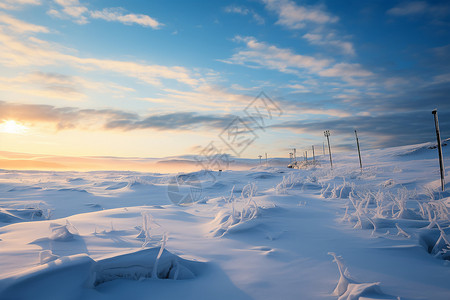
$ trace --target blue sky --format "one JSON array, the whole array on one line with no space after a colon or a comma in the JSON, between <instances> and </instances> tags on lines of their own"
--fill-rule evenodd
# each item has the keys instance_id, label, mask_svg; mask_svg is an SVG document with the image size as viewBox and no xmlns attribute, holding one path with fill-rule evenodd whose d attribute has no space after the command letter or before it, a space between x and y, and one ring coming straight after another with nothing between
<instances>
[{"instance_id":1,"label":"blue sky","mask_svg":"<svg viewBox=\"0 0 450 300\"><path fill-rule=\"evenodd\" d=\"M95 155L160 157L200 153L211 141L221 152L234 153L220 137L222 132L238 116L258 137L239 154L244 157L255 157L266 152L273 156L288 156L289 148L308 149L313 145L322 148L324 130L329 129L335 150L354 149L353 129L358 129L363 149L402 145L433 140L434 132L431 110L438 107L443 138L449 135L450 99L450 5L445 1L303 1L281 0L219 1L152 1L2 0L0 4L0 119L0 150L63 155ZM244 110L263 90L284 113L267 118L264 131L254 124Z\"/></svg>"}]
</instances>

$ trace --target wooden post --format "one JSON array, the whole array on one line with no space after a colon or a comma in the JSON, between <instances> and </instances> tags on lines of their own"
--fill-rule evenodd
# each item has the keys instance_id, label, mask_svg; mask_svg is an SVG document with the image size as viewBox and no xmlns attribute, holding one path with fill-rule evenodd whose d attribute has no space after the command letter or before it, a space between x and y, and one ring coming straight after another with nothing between
<instances>
[{"instance_id":1,"label":"wooden post","mask_svg":"<svg viewBox=\"0 0 450 300\"><path fill-rule=\"evenodd\" d=\"M261 161L262 155L257 156L259 157L260 161L260 165L261 165Z\"/></svg>"},{"instance_id":2,"label":"wooden post","mask_svg":"<svg viewBox=\"0 0 450 300\"><path fill-rule=\"evenodd\" d=\"M361 158L360 149L359 140L357 134L357 130L355 130L355 134L357 146L358 153L359 157L360 168L362 171L362 162Z\"/></svg>"},{"instance_id":3,"label":"wooden post","mask_svg":"<svg viewBox=\"0 0 450 300\"><path fill-rule=\"evenodd\" d=\"M330 132L331 131L328 130L324 131L324 135L327 139L328 144L329 156L331 168L333 167L332 161L332 157L330 144L329 140Z\"/></svg>"},{"instance_id":4,"label":"wooden post","mask_svg":"<svg viewBox=\"0 0 450 300\"><path fill-rule=\"evenodd\" d=\"M437 144L439 156L440 173L441 177L441 186L443 192L445 189L445 169L443 161L442 149L441 142L439 127L438 117L437 113L437 109L435 109L431 112L434 116L435 126L436 130Z\"/></svg>"},{"instance_id":5,"label":"wooden post","mask_svg":"<svg viewBox=\"0 0 450 300\"><path fill-rule=\"evenodd\" d=\"M266 163L266 167L268 167L268 162L267 153L265 153Z\"/></svg>"},{"instance_id":6,"label":"wooden post","mask_svg":"<svg viewBox=\"0 0 450 300\"><path fill-rule=\"evenodd\" d=\"M314 144L312 147L313 159L314 162L315 160L315 155L314 148Z\"/></svg>"}]
</instances>

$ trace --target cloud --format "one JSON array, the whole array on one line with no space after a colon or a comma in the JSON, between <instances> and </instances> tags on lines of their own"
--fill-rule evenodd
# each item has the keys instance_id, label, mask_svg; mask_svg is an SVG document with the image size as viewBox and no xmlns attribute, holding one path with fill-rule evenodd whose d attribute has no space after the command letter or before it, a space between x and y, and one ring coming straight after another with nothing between
<instances>
[{"instance_id":1,"label":"cloud","mask_svg":"<svg viewBox=\"0 0 450 300\"><path fill-rule=\"evenodd\" d=\"M54 98L68 100L80 100L85 98L86 96L81 90L82 85L80 83L76 78L55 73L50 73L35 72L14 77L0 77L0 88L4 91L11 91L18 94L32 95L33 97Z\"/></svg>"},{"instance_id":2,"label":"cloud","mask_svg":"<svg viewBox=\"0 0 450 300\"><path fill-rule=\"evenodd\" d=\"M422 1L414 1L410 2L404 2L388 10L387 13L391 15L398 16L405 16L410 15L421 14L426 12L428 8L428 4L426 2Z\"/></svg>"},{"instance_id":3,"label":"cloud","mask_svg":"<svg viewBox=\"0 0 450 300\"><path fill-rule=\"evenodd\" d=\"M102 19L108 21L116 21L128 25L136 24L140 25L144 27L150 27L154 29L160 28L163 25L156 20L146 15L140 14L128 14L124 13L123 9L117 8L107 8L100 11L94 11L90 13L90 16L95 19Z\"/></svg>"},{"instance_id":4,"label":"cloud","mask_svg":"<svg viewBox=\"0 0 450 300\"><path fill-rule=\"evenodd\" d=\"M325 69L321 71L318 72L318 74L324 77L341 77L345 78L360 77L366 77L374 75L372 72L363 69L361 65L359 64L341 63L337 63L339 64L335 64L332 68Z\"/></svg>"},{"instance_id":5,"label":"cloud","mask_svg":"<svg viewBox=\"0 0 450 300\"><path fill-rule=\"evenodd\" d=\"M301 84L290 84L285 86L287 88L294 90L294 93L307 93L311 91L303 85Z\"/></svg>"},{"instance_id":6,"label":"cloud","mask_svg":"<svg viewBox=\"0 0 450 300\"><path fill-rule=\"evenodd\" d=\"M254 37L243 37L237 36L234 40L238 42L242 42L246 44L246 49L238 51L229 60L223 60L223 62L250 66L262 66L270 69L274 69L284 73L299 74L298 70L305 70L315 72L319 71L330 64L331 60L321 59L317 59L311 56L295 54L290 49L284 49L262 42L257 41Z\"/></svg>"},{"instance_id":7,"label":"cloud","mask_svg":"<svg viewBox=\"0 0 450 300\"><path fill-rule=\"evenodd\" d=\"M145 129L170 130L192 130L201 127L216 129L223 129L235 118L231 115L201 115L191 112L178 112L176 113L162 114L149 116L141 120L125 119L111 121L105 124L105 129L118 129L127 131L128 130Z\"/></svg>"},{"instance_id":8,"label":"cloud","mask_svg":"<svg viewBox=\"0 0 450 300\"><path fill-rule=\"evenodd\" d=\"M447 4L431 4L424 1L412 1L408 2L403 2L392 8L387 11L388 16L389 15L401 17L408 16L426 15L430 15L436 18L440 18L445 16L450 13L450 6Z\"/></svg>"},{"instance_id":9,"label":"cloud","mask_svg":"<svg viewBox=\"0 0 450 300\"><path fill-rule=\"evenodd\" d=\"M141 98L141 100L148 101L154 103L158 103L160 108L166 105L168 109L173 109L173 107L183 107L187 103L189 103L190 108L196 111L215 111L219 110L224 111L242 111L247 105L253 101L257 91L252 92L255 94L249 96L231 92L226 88L221 86L206 84L202 84L190 91L172 89L166 88L162 90L166 93L162 96L158 97L153 97Z\"/></svg>"},{"instance_id":10,"label":"cloud","mask_svg":"<svg viewBox=\"0 0 450 300\"><path fill-rule=\"evenodd\" d=\"M336 117L348 117L352 115L352 110L348 108L341 108L339 101L334 99L326 101L327 100L312 100L313 98L309 95L314 95L309 91L302 91L303 86L298 84L288 85L286 87L294 89L294 94L296 94L295 88L299 88L299 93L311 93L307 96L299 95L277 98L277 102L283 109L286 118L293 118L296 120L306 120L319 119L324 120Z\"/></svg>"},{"instance_id":11,"label":"cloud","mask_svg":"<svg viewBox=\"0 0 450 300\"><path fill-rule=\"evenodd\" d=\"M433 119L430 111L409 111L404 113L391 114L387 113L375 116L358 116L342 117L337 119L311 122L305 121L292 121L272 126L272 127L286 129L319 136L322 136L324 130L330 130L332 135L331 137L332 141L335 145L347 141L352 142L354 129L358 130L359 136L363 141L363 149L391 147L433 141L435 140ZM449 137L450 119L450 113L446 111L440 113L441 127L443 134L443 138Z\"/></svg>"},{"instance_id":12,"label":"cloud","mask_svg":"<svg viewBox=\"0 0 450 300\"><path fill-rule=\"evenodd\" d=\"M49 105L23 104L11 103L0 101L0 120L12 119L25 124L32 123L47 123L55 126L57 130L77 129L86 130L121 130L126 131L142 129L169 130L193 130L198 128L217 129L224 129L234 118L234 116L225 114L223 115L214 114L204 115L192 112L182 112L163 114L155 114L143 117L137 114L119 110L109 109L83 109L72 107L57 107Z\"/></svg>"},{"instance_id":13,"label":"cloud","mask_svg":"<svg viewBox=\"0 0 450 300\"><path fill-rule=\"evenodd\" d=\"M189 70L185 68L177 66L168 67L168 66L144 64L131 61L125 61L82 57L58 51L58 45L49 44L44 41L35 38L20 40L17 36L8 35L0 31L0 64L10 67L25 66L29 67L35 66L61 65L74 67L79 69L88 70L114 72L126 76L134 78L146 83L158 86L162 86L161 79L167 79L174 80L188 85L195 86L199 83L198 79L194 78Z\"/></svg>"},{"instance_id":14,"label":"cloud","mask_svg":"<svg viewBox=\"0 0 450 300\"><path fill-rule=\"evenodd\" d=\"M253 10L242 6L231 5L226 7L225 6L224 10L226 13L230 13L239 14L244 16L249 15L251 15L253 19L257 24L262 25L265 23L265 20L258 14Z\"/></svg>"},{"instance_id":15,"label":"cloud","mask_svg":"<svg viewBox=\"0 0 450 300\"><path fill-rule=\"evenodd\" d=\"M433 83L439 84L442 83L449 83L450 81L450 73L447 73L443 74L437 75L433 77Z\"/></svg>"},{"instance_id":16,"label":"cloud","mask_svg":"<svg viewBox=\"0 0 450 300\"><path fill-rule=\"evenodd\" d=\"M339 40L334 33L322 34L312 33L308 33L303 35L303 38L307 40L310 44L317 45L323 45L321 46L327 45L332 46L338 49L340 49L341 52L345 54L354 55L355 53L354 47L352 43L351 42Z\"/></svg>"},{"instance_id":17,"label":"cloud","mask_svg":"<svg viewBox=\"0 0 450 300\"><path fill-rule=\"evenodd\" d=\"M74 128L78 126L86 128L89 127L86 121L90 119L96 123L102 118L109 118L132 117L130 116L125 116L120 112L109 110L97 110L87 109L83 110L71 107L56 108L56 107L49 105L21 104L0 101L0 119L12 119L24 123L49 123L55 126L58 130Z\"/></svg>"},{"instance_id":18,"label":"cloud","mask_svg":"<svg viewBox=\"0 0 450 300\"><path fill-rule=\"evenodd\" d=\"M328 77L341 78L348 82L356 84L362 84L354 79L357 78L362 78L374 75L372 72L366 70L359 64L343 63L339 63L332 65L332 60L326 59L318 59L311 56L296 54L290 50L281 48L262 42L257 41L254 37L243 37L237 36L234 40L238 42L242 42L246 44L246 49L240 49L237 53L233 54L231 58L221 61L226 63L233 64L244 65L250 67L262 67L279 71L285 73L299 75L304 75L304 73L313 74L324 77Z\"/></svg>"},{"instance_id":19,"label":"cloud","mask_svg":"<svg viewBox=\"0 0 450 300\"><path fill-rule=\"evenodd\" d=\"M0 3L0 8L8 10L14 10L21 9L23 6L28 5L41 5L41 1L39 0L2 0Z\"/></svg>"},{"instance_id":20,"label":"cloud","mask_svg":"<svg viewBox=\"0 0 450 300\"><path fill-rule=\"evenodd\" d=\"M22 33L26 32L37 33L41 32L43 33L47 33L50 31L46 27L29 23L19 20L7 14L0 12L0 23L2 23L6 25L11 30L17 33Z\"/></svg>"},{"instance_id":21,"label":"cloud","mask_svg":"<svg viewBox=\"0 0 450 300\"><path fill-rule=\"evenodd\" d=\"M334 49L338 49L341 53L349 55L355 55L355 50L353 44L337 34L337 31L331 27L333 25L339 21L339 18L327 12L323 6L302 6L290 0L263 0L266 5L267 10L274 12L278 15L278 21L275 23L281 25L290 30L307 29L309 32L301 36L313 45L326 46L330 46Z\"/></svg>"},{"instance_id":22,"label":"cloud","mask_svg":"<svg viewBox=\"0 0 450 300\"><path fill-rule=\"evenodd\" d=\"M313 100L307 101L309 97L291 97L280 101L286 111L296 111L295 119L275 125L272 127L310 135L320 140L323 135L323 130L328 129L332 131L333 143L342 145L348 142L352 146L354 141L352 134L354 129L358 129L364 139L364 149L414 144L435 140L433 118L431 112L433 108L438 108L442 138L450 138L450 103L447 96L450 92L450 87L446 81L450 78L444 73L442 77L434 78L436 84L427 86L411 85L395 93L391 92L386 93L382 88L379 93L371 92L361 92L356 89L338 89L346 94L339 94L334 98L337 93L330 94L329 99L322 93L320 101ZM328 116L314 117L314 112Z\"/></svg>"},{"instance_id":23,"label":"cloud","mask_svg":"<svg viewBox=\"0 0 450 300\"><path fill-rule=\"evenodd\" d=\"M284 26L290 29L297 29L304 28L307 23L323 24L330 23L334 23L338 21L338 18L328 13L320 6L302 6L298 5L294 2L289 0L263 0L266 5L267 9L274 12L278 15L278 21L275 23Z\"/></svg>"},{"instance_id":24,"label":"cloud","mask_svg":"<svg viewBox=\"0 0 450 300\"><path fill-rule=\"evenodd\" d=\"M136 24L145 27L150 27L153 29L159 29L163 24L148 15L128 13L122 8L105 8L102 10L90 10L87 6L80 4L79 0L55 0L53 1L63 8L59 10L55 9L50 9L47 13L52 16L63 19L68 18L81 25L89 23L89 19L100 19L111 22L118 22L127 25L131 25Z\"/></svg>"},{"instance_id":25,"label":"cloud","mask_svg":"<svg viewBox=\"0 0 450 300\"><path fill-rule=\"evenodd\" d=\"M11 91L18 94L31 95L35 97L62 99L72 101L84 100L87 96L86 92L89 91L97 93L106 93L113 97L122 97L129 92L134 92L134 89L109 82L100 82L90 81L78 76L69 76L58 73L49 73L36 71L31 73L19 75L15 77L0 77L0 89L4 91Z\"/></svg>"},{"instance_id":26,"label":"cloud","mask_svg":"<svg viewBox=\"0 0 450 300\"><path fill-rule=\"evenodd\" d=\"M47 13L52 16L62 19L68 18L81 25L88 23L88 18L87 14L89 11L86 6L80 4L78 0L54 0L55 3L63 8L60 10L54 9L50 9Z\"/></svg>"}]
</instances>

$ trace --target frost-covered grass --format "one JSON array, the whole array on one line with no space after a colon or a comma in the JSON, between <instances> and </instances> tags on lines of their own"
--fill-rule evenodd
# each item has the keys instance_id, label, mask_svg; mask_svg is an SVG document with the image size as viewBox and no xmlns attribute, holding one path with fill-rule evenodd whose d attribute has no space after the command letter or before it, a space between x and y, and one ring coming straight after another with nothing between
<instances>
[{"instance_id":1,"label":"frost-covered grass","mask_svg":"<svg viewBox=\"0 0 450 300\"><path fill-rule=\"evenodd\" d=\"M341 221L350 222L355 229L372 229L371 236L383 236L395 235L407 239L414 238L419 241L429 253L436 257L444 259L450 259L450 245L448 236L450 231L449 197L444 197L437 188L424 187L421 193L415 189L408 189L402 185L393 186L394 180L388 180L376 186L360 185L350 179L350 184L345 173L340 183L324 183L321 196L328 199L348 199Z\"/></svg>"},{"instance_id":2,"label":"frost-covered grass","mask_svg":"<svg viewBox=\"0 0 450 300\"><path fill-rule=\"evenodd\" d=\"M251 222L257 218L260 208L254 198L257 190L257 187L255 183L249 183L243 187L240 197L236 197L234 194L234 186L232 189L229 197L226 201L226 206L218 212L211 224L212 225L211 234L216 237L221 237L228 233L238 231L249 227Z\"/></svg>"}]
</instances>

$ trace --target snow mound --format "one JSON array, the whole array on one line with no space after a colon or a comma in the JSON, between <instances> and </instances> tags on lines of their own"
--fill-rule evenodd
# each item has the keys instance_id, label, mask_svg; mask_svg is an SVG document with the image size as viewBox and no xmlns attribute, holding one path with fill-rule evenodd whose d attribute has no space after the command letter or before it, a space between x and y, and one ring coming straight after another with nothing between
<instances>
[{"instance_id":1,"label":"snow mound","mask_svg":"<svg viewBox=\"0 0 450 300\"><path fill-rule=\"evenodd\" d=\"M137 251L132 253L128 253L107 258L97 261L93 269L91 281L94 286L98 286L102 283L118 279L124 279L141 280L146 278L161 279L172 279L177 280L194 279L194 271L190 269L190 265L188 261L180 258L164 249L159 255L161 248L157 247Z\"/></svg>"},{"instance_id":2,"label":"snow mound","mask_svg":"<svg viewBox=\"0 0 450 300\"><path fill-rule=\"evenodd\" d=\"M109 186L104 189L106 190L115 190L122 189L128 186L128 182L118 182L120 183L116 183Z\"/></svg>"},{"instance_id":3,"label":"snow mound","mask_svg":"<svg viewBox=\"0 0 450 300\"><path fill-rule=\"evenodd\" d=\"M57 259L50 251L41 252L41 261L49 260L49 262L10 277L0 280L0 299L34 299L39 292L39 299L78 299L84 288L94 288L103 283L114 280L121 279L141 280L147 278L180 280L193 279L200 270L203 263L185 260L160 247L141 249L134 252L117 255L95 261L90 256L83 254L62 257Z\"/></svg>"},{"instance_id":4,"label":"snow mound","mask_svg":"<svg viewBox=\"0 0 450 300\"><path fill-rule=\"evenodd\" d=\"M62 189L57 189L58 192L73 192L86 193L90 193L84 189L76 188L60 188Z\"/></svg>"},{"instance_id":5,"label":"snow mound","mask_svg":"<svg viewBox=\"0 0 450 300\"><path fill-rule=\"evenodd\" d=\"M397 156L401 157L405 156L418 155L423 154L428 152L432 152L430 150L437 148L431 143L423 143L425 144L416 145L412 147L411 146L406 149L402 152L397 153Z\"/></svg>"},{"instance_id":6,"label":"snow mound","mask_svg":"<svg viewBox=\"0 0 450 300\"><path fill-rule=\"evenodd\" d=\"M38 190L39 190L43 189L41 187L29 186L17 186L15 187L14 187L8 190L8 192L27 191Z\"/></svg>"},{"instance_id":7,"label":"snow mound","mask_svg":"<svg viewBox=\"0 0 450 300\"><path fill-rule=\"evenodd\" d=\"M72 183L76 183L80 182L85 183L87 182L85 179L78 177L74 178L68 178L67 179L66 178L67 182Z\"/></svg>"},{"instance_id":8,"label":"snow mound","mask_svg":"<svg viewBox=\"0 0 450 300\"><path fill-rule=\"evenodd\" d=\"M49 262L53 261L59 258L59 256L53 254L51 250L44 250L40 252L39 253L39 258L40 264L45 264Z\"/></svg>"},{"instance_id":9,"label":"snow mound","mask_svg":"<svg viewBox=\"0 0 450 300\"><path fill-rule=\"evenodd\" d=\"M421 229L420 237L419 238L419 242L425 249L429 253L435 257L447 260L450 260L450 238L448 237L450 232L450 227L443 228L436 223L437 228L428 229L426 228Z\"/></svg>"},{"instance_id":10,"label":"snow mound","mask_svg":"<svg viewBox=\"0 0 450 300\"><path fill-rule=\"evenodd\" d=\"M0 208L0 222L5 223L13 223L26 221L45 218L43 210L36 208L15 209L7 208Z\"/></svg>"},{"instance_id":11,"label":"snow mound","mask_svg":"<svg viewBox=\"0 0 450 300\"><path fill-rule=\"evenodd\" d=\"M61 225L56 223L51 223L49 227L51 232L49 236L49 240L55 241L62 242L70 241L74 239L74 235L78 235L78 232L76 228L67 220L65 225Z\"/></svg>"},{"instance_id":12,"label":"snow mound","mask_svg":"<svg viewBox=\"0 0 450 300\"><path fill-rule=\"evenodd\" d=\"M244 186L240 198L235 198L234 193L232 188L228 201L226 199L227 206L222 210L217 213L213 221L209 224L211 228L209 233L214 237L221 237L228 233L237 232L250 229L259 224L259 223L256 219L259 213L259 207L253 198L256 192L256 185L253 183Z\"/></svg>"},{"instance_id":13,"label":"snow mound","mask_svg":"<svg viewBox=\"0 0 450 300\"><path fill-rule=\"evenodd\" d=\"M88 280L95 261L86 254L80 254L71 256L62 257L49 263L37 266L26 271L0 281L0 299L75 299L80 295L82 287L88 287Z\"/></svg>"},{"instance_id":14,"label":"snow mound","mask_svg":"<svg viewBox=\"0 0 450 300\"><path fill-rule=\"evenodd\" d=\"M334 291L333 290L333 295L338 297L338 300L357 300L361 298L359 297L364 297L364 299L399 299L382 293L379 282L371 283L358 283L351 279L348 273L348 269L347 269L342 261L342 258L338 256L332 252L328 252L329 255L333 256L333 261L337 264L339 271L340 277L337 285Z\"/></svg>"},{"instance_id":15,"label":"snow mound","mask_svg":"<svg viewBox=\"0 0 450 300\"><path fill-rule=\"evenodd\" d=\"M255 219L258 214L253 211L247 210L233 213L228 211L222 211L217 214L215 218L210 224L212 228L209 233L214 237L221 237L228 233L238 232L250 229L254 227L260 223Z\"/></svg>"},{"instance_id":16,"label":"snow mound","mask_svg":"<svg viewBox=\"0 0 450 300\"><path fill-rule=\"evenodd\" d=\"M247 174L247 176L255 179L271 179L275 177L276 176L272 173L274 172L253 172L255 173L251 173Z\"/></svg>"}]
</instances>

